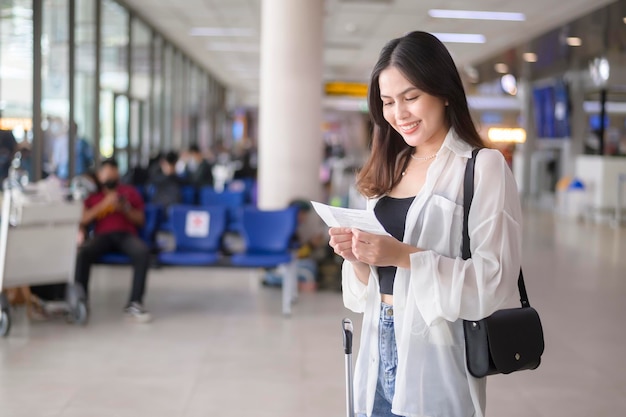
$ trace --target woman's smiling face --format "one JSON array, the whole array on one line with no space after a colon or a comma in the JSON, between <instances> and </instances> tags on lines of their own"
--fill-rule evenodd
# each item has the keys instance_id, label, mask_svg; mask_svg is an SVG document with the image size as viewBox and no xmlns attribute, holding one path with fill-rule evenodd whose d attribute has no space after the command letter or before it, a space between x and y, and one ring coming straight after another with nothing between
<instances>
[{"instance_id":1,"label":"woman's smiling face","mask_svg":"<svg viewBox=\"0 0 626 417\"><path fill-rule=\"evenodd\" d=\"M409 146L417 147L427 145L423 148L433 147L435 152L444 140L449 128L445 119L445 108L446 104L443 99L433 96L422 91L412 84L402 73L399 69L393 66L389 66L380 73L379 80L379 86L381 98L383 105L383 117L402 137Z\"/></svg>"}]
</instances>

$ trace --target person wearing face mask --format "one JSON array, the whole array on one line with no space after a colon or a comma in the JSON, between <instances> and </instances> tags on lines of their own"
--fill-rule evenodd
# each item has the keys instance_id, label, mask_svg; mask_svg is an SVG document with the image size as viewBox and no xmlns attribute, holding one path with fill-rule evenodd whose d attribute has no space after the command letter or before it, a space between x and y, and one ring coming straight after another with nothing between
<instances>
[{"instance_id":1,"label":"person wearing face mask","mask_svg":"<svg viewBox=\"0 0 626 417\"><path fill-rule=\"evenodd\" d=\"M185 172L185 176L191 184L196 187L209 186L213 186L212 164L208 160L204 158L198 145L193 144L189 149L189 158L186 165Z\"/></svg>"},{"instance_id":2,"label":"person wearing face mask","mask_svg":"<svg viewBox=\"0 0 626 417\"><path fill-rule=\"evenodd\" d=\"M99 190L91 195L85 200L81 226L86 228L93 225L93 236L80 246L77 255L75 275L75 282L82 285L87 295L91 265L106 253L115 251L126 254L131 258L133 269L133 278L131 292L128 303L125 308L126 315L138 322L148 322L152 318L143 305L143 299L149 262L149 247L137 236L137 230L144 222L144 203L138 192L131 186L120 184L120 176L117 162L111 158L102 162L97 174L97 178L101 186Z\"/></svg>"}]
</instances>

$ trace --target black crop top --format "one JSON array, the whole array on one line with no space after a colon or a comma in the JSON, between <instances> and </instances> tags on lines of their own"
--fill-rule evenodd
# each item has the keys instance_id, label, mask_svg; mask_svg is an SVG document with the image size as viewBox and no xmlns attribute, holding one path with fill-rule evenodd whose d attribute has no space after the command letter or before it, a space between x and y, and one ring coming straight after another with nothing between
<instances>
[{"instance_id":1,"label":"black crop top","mask_svg":"<svg viewBox=\"0 0 626 417\"><path fill-rule=\"evenodd\" d=\"M384 195L377 203L374 209L374 213L387 232L399 241L403 241L406 219L409 208L415 197L401 198L395 198ZM378 267L380 290L380 294L393 294L393 287L396 270L396 266L388 266L384 267Z\"/></svg>"}]
</instances>

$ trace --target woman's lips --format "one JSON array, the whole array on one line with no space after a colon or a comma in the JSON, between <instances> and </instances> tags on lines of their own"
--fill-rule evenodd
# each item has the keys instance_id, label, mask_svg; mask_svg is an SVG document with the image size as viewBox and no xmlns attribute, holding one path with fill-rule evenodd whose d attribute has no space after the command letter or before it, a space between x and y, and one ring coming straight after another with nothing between
<instances>
[{"instance_id":1,"label":"woman's lips","mask_svg":"<svg viewBox=\"0 0 626 417\"><path fill-rule=\"evenodd\" d=\"M414 123L409 123L401 125L399 125L399 129L400 129L402 133L409 134L410 134L416 131L419 126L420 122L412 122Z\"/></svg>"}]
</instances>

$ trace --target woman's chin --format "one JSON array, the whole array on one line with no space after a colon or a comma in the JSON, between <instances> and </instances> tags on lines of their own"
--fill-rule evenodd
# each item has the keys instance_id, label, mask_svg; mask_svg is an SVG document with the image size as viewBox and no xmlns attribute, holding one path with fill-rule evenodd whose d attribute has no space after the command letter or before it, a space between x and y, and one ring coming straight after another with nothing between
<instances>
[{"instance_id":1,"label":"woman's chin","mask_svg":"<svg viewBox=\"0 0 626 417\"><path fill-rule=\"evenodd\" d=\"M401 134L402 137L406 144L412 147L420 146L423 142L420 137L419 135L414 135L416 134L409 135Z\"/></svg>"}]
</instances>

